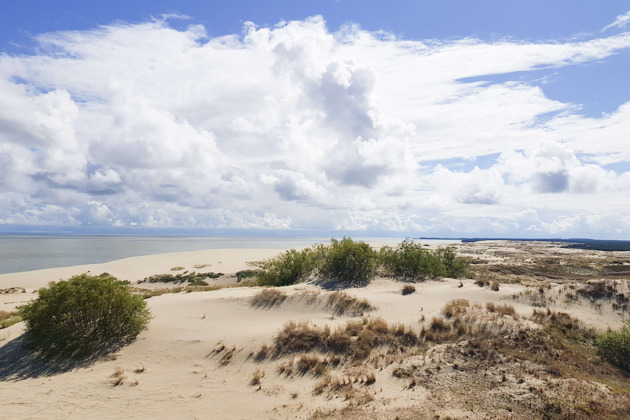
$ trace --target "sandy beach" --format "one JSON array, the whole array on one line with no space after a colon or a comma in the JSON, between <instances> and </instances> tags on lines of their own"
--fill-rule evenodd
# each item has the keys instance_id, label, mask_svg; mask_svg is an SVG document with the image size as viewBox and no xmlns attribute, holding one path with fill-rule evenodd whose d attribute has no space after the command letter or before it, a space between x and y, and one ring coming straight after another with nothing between
<instances>
[{"instance_id":1,"label":"sandy beach","mask_svg":"<svg viewBox=\"0 0 630 420\"><path fill-rule=\"evenodd\" d=\"M349 387L338 393L331 387L320 393L314 391L323 376L307 373L285 373L287 364L298 363L299 355L255 358L263 346L273 346L275 336L288 321L308 321L314 325L341 328L352 320L383 320L390 325L401 324L416 333L441 314L445 304L455 299L465 299L472 305L469 311L476 313L499 334L508 335L520 329L530 331L541 327L529 319L535 309L567 312L598 332L619 327L629 313L611 308L567 299L571 284L589 281L580 277L572 282L552 276L546 280L529 278L527 273L520 273L519 282L502 282L497 292L472 280L443 279L415 283L416 293L401 295L402 283L378 277L368 287L344 290L350 296L369 301L376 309L357 317L332 313L325 298L332 292L308 283L281 288L286 297L280 304L256 306L251 299L261 292L261 287L238 287L235 273L251 267L251 262L263 260L284 251L276 249L221 249L136 257L105 263L0 275L0 289L24 288L0 294L0 310L9 311L37 296L34 292L48 283L82 273L107 273L135 284L150 275L186 271L210 271L224 274L210 284L222 287L215 291L165 294L146 300L154 318L136 341L105 360L69 369L37 367L21 347L23 322L0 331L0 394L2 418L44 419L124 418L299 419L332 417L359 418L431 418L433 414L453 418L525 418L552 397L553 391L531 391L553 382L559 394L570 383L583 385L586 395L570 394L573 406L588 402L588 394L613 405L628 403L627 394L615 393L609 382L598 383L590 377L582 381L541 372L535 359L527 363L505 358L503 371L496 366L486 368L486 379L479 379L481 370L465 370L468 362L452 352L473 340L461 340L394 354L390 351L358 363L344 363L328 369L327 378L348 378ZM512 244L490 242L458 246L458 253L480 261L475 267L485 264L489 271L476 277L492 276L492 265L523 257L535 259L537 254L561 258L617 259L630 264L630 253L609 253L563 249L555 244ZM401 376L396 369L418 364L441 380L409 385L409 376ZM483 405L476 397L448 394L459 385L477 384L478 397L513 403ZM507 304L515 309L514 315L500 316L489 310L488 302L498 305ZM486 384L487 376L503 375L504 380L492 388ZM628 387L629 378L619 374L614 379L621 388ZM628 278L618 277L616 285L627 294ZM546 306L529 298L545 294ZM521 378L514 373L523 369Z\"/></svg>"}]
</instances>

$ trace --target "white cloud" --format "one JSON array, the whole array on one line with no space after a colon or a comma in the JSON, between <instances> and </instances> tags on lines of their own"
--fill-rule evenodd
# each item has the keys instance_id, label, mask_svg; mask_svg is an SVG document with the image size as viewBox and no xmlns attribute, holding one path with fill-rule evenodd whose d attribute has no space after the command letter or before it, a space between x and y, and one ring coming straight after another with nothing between
<instances>
[{"instance_id":1,"label":"white cloud","mask_svg":"<svg viewBox=\"0 0 630 420\"><path fill-rule=\"evenodd\" d=\"M602 31L603 32L613 28L617 28L621 29L625 28L630 21L630 11L629 11L624 14L620 15L616 17L615 21L608 25L603 28Z\"/></svg>"},{"instance_id":2,"label":"white cloud","mask_svg":"<svg viewBox=\"0 0 630 420\"><path fill-rule=\"evenodd\" d=\"M609 236L621 236L629 231L626 223L612 229L610 220L620 215L618 209L630 185L630 175L604 169L605 164L630 161L627 137L630 103L601 118L587 118L577 113L578 105L550 100L541 88L516 80L499 83L466 82L464 78L571 65L628 52L630 33L578 42L527 43L515 41L488 42L474 39L423 42L406 40L349 25L332 34L319 17L264 28L247 23L242 34L209 39L203 27L195 24L181 31L169 27L167 17L146 23L109 25L91 30L38 35L39 49L29 56L0 55L0 163L0 223L245 228L310 228L414 231L429 234L508 234L594 231L600 225ZM446 162L459 157L470 160L493 153L500 157L485 167L450 169ZM539 116L551 115L542 123Z\"/></svg>"}]
</instances>

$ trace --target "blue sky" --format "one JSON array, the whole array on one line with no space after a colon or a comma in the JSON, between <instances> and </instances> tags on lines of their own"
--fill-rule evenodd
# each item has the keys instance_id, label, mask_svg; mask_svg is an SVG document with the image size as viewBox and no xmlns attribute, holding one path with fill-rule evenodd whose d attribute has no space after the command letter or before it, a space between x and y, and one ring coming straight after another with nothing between
<instances>
[{"instance_id":1,"label":"blue sky","mask_svg":"<svg viewBox=\"0 0 630 420\"><path fill-rule=\"evenodd\" d=\"M581 236L627 239L630 232L630 148L627 134L630 130L630 5L625 1L295 1L107 1L25 1L0 3L0 161L5 173L0 183L0 224L8 226L36 225L126 227L396 231L427 236Z\"/></svg>"}]
</instances>

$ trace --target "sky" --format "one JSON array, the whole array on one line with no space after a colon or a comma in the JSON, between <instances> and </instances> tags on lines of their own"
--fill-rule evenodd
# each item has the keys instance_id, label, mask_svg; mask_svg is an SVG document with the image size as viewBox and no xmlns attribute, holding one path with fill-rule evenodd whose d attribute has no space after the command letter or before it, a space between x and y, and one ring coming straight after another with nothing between
<instances>
[{"instance_id":1,"label":"sky","mask_svg":"<svg viewBox=\"0 0 630 420\"><path fill-rule=\"evenodd\" d=\"M428 1L321 0L289 1L112 0L105 2L24 0L0 2L0 228L67 227L344 231L450 237L513 237L630 239L630 5L626 0Z\"/></svg>"}]
</instances>

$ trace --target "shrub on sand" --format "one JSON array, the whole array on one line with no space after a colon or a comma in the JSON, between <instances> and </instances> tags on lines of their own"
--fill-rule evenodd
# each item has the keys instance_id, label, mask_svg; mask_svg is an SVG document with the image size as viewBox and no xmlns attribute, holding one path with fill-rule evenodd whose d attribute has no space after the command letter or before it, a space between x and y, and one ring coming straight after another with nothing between
<instances>
[{"instance_id":1,"label":"shrub on sand","mask_svg":"<svg viewBox=\"0 0 630 420\"><path fill-rule=\"evenodd\" d=\"M341 241L331 239L331 243L325 250L323 259L319 268L319 276L325 280L338 282L345 287L364 286L376 275L377 261L377 254L366 242L355 242L349 238L343 238Z\"/></svg>"},{"instance_id":2,"label":"shrub on sand","mask_svg":"<svg viewBox=\"0 0 630 420\"><path fill-rule=\"evenodd\" d=\"M133 339L147 326L150 319L150 313L142 297L132 295L126 285L111 276L93 276L82 274L63 281L53 282L46 288L39 289L39 298L20 308L20 313L26 323L27 339L31 346L50 356L85 356L96 352L109 351Z\"/></svg>"},{"instance_id":3,"label":"shrub on sand","mask_svg":"<svg viewBox=\"0 0 630 420\"><path fill-rule=\"evenodd\" d=\"M620 329L615 331L610 331L598 337L596 341L597 350L601 357L615 365L626 370L630 371L630 320L626 320Z\"/></svg>"},{"instance_id":4,"label":"shrub on sand","mask_svg":"<svg viewBox=\"0 0 630 420\"><path fill-rule=\"evenodd\" d=\"M316 262L316 256L314 250L310 248L299 251L292 249L270 259L257 263L258 269L256 275L258 284L262 286L284 286L293 284L307 280L314 273Z\"/></svg>"},{"instance_id":5,"label":"shrub on sand","mask_svg":"<svg viewBox=\"0 0 630 420\"><path fill-rule=\"evenodd\" d=\"M386 275L400 280L411 281L420 281L427 278L448 277L455 278L472 277L468 262L456 256L455 252L450 248L441 248L433 252L423 248L421 244L416 243L412 240L406 239L395 248L386 246L380 249L379 256L380 262Z\"/></svg>"}]
</instances>

